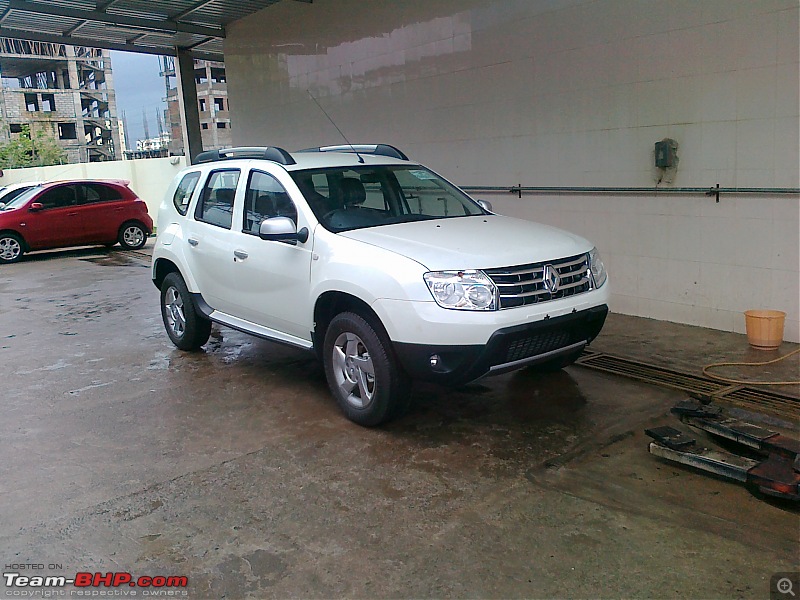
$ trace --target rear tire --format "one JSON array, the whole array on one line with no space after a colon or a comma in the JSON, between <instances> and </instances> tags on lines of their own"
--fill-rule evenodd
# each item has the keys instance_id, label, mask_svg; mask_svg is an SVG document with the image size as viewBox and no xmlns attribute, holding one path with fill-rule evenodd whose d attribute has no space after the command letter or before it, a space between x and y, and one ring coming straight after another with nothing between
<instances>
[{"instance_id":1,"label":"rear tire","mask_svg":"<svg viewBox=\"0 0 800 600\"><path fill-rule=\"evenodd\" d=\"M25 251L25 244L21 237L14 233L7 232L0 234L0 264L8 264L18 262L22 257Z\"/></svg>"},{"instance_id":2,"label":"rear tire","mask_svg":"<svg viewBox=\"0 0 800 600\"><path fill-rule=\"evenodd\" d=\"M118 241L124 250L138 250L144 246L148 238L148 234L144 226L140 223L133 221L123 224L119 230Z\"/></svg>"},{"instance_id":3,"label":"rear tire","mask_svg":"<svg viewBox=\"0 0 800 600\"><path fill-rule=\"evenodd\" d=\"M410 382L407 376L399 367L392 352L391 344L383 331L373 326L358 314L346 312L335 316L327 328L323 349L323 357L326 376L331 393L348 419L360 425L368 427L375 426L397 417L407 407L410 394Z\"/></svg>"},{"instance_id":4,"label":"rear tire","mask_svg":"<svg viewBox=\"0 0 800 600\"><path fill-rule=\"evenodd\" d=\"M167 333L171 340L179 349L189 351L197 350L207 342L210 335L212 323L196 311L195 307L184 281L178 272L168 273L161 284L161 308L162 318Z\"/></svg>"}]
</instances>

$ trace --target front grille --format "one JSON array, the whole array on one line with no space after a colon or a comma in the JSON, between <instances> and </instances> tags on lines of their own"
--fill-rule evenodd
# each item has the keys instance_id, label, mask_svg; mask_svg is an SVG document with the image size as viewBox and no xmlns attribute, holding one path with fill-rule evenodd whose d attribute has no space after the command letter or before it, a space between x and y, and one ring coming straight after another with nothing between
<instances>
[{"instance_id":1,"label":"front grille","mask_svg":"<svg viewBox=\"0 0 800 600\"><path fill-rule=\"evenodd\" d=\"M510 343L505 354L505 360L500 362L508 363L547 353L569 345L574 342L572 332L564 329L550 331L534 334L528 337L516 340Z\"/></svg>"},{"instance_id":2,"label":"front grille","mask_svg":"<svg viewBox=\"0 0 800 600\"><path fill-rule=\"evenodd\" d=\"M499 309L505 309L528 305L567 297L589 291L591 287L588 258L587 253L558 260L515 266L506 268L484 269L485 274L490 277L499 289ZM557 283L554 293L545 278L545 269L549 264L557 275Z\"/></svg>"}]
</instances>

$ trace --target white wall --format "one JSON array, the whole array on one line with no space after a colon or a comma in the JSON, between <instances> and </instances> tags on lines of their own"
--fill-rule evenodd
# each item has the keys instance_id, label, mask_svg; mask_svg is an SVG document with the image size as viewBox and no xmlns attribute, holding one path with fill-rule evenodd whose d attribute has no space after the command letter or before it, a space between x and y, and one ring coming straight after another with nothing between
<instances>
[{"instance_id":1,"label":"white wall","mask_svg":"<svg viewBox=\"0 0 800 600\"><path fill-rule=\"evenodd\" d=\"M313 3L281 2L229 26L225 49L235 143L299 147L342 142L337 132L308 96L309 89L353 142L391 142L461 185L611 186L654 187L653 143L668 136L678 141L680 162L672 187L800 187L798 0L403 0L317 0ZM591 237L607 256L613 279L612 311L740 331L745 308L776 308L788 312L786 339L800 341L799 240L800 196L723 196L720 205L702 196L635 196L499 196L490 198L501 212L559 225Z\"/></svg>"},{"instance_id":2,"label":"white wall","mask_svg":"<svg viewBox=\"0 0 800 600\"><path fill-rule=\"evenodd\" d=\"M149 214L156 223L158 210L167 188L176 174L185 166L185 157L171 157L165 158L85 163L5 170L0 178L0 187L13 183L32 181L47 181L71 179L121 179L130 181L130 188L147 204Z\"/></svg>"}]
</instances>

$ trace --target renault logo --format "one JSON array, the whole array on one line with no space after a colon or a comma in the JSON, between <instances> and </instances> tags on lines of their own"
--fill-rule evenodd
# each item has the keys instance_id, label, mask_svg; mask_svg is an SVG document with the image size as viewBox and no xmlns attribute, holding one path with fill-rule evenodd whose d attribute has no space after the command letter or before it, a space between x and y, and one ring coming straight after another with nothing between
<instances>
[{"instance_id":1,"label":"renault logo","mask_svg":"<svg viewBox=\"0 0 800 600\"><path fill-rule=\"evenodd\" d=\"M560 283L560 276L556 268L552 264L548 264L544 267L543 276L543 283L546 290L552 294L554 294L558 291Z\"/></svg>"}]
</instances>

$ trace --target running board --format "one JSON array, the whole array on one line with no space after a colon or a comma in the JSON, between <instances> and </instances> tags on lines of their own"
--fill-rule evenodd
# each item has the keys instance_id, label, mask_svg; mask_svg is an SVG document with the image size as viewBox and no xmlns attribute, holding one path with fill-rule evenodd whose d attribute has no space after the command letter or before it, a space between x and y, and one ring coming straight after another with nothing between
<instances>
[{"instance_id":1,"label":"running board","mask_svg":"<svg viewBox=\"0 0 800 600\"><path fill-rule=\"evenodd\" d=\"M212 321L242 332L271 341L307 350L313 350L313 342L259 325L214 309L208 305L199 293L192 293L191 297L198 311L208 319Z\"/></svg>"}]
</instances>

